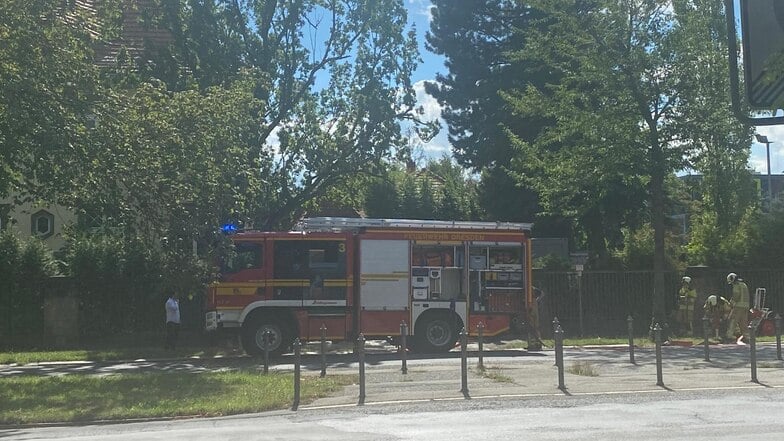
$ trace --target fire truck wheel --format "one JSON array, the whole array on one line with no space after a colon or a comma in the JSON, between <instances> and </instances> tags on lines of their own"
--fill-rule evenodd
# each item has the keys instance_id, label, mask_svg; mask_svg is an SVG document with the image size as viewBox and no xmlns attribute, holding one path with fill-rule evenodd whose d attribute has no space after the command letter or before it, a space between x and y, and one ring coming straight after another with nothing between
<instances>
[{"instance_id":1,"label":"fire truck wheel","mask_svg":"<svg viewBox=\"0 0 784 441\"><path fill-rule=\"evenodd\" d=\"M279 321L273 318L261 316L257 316L248 321L243 324L242 333L242 341L244 350L251 355L263 355L265 344L265 331L269 331L269 345L268 349L271 356L276 356L281 354L289 347L291 338L288 328Z\"/></svg>"},{"instance_id":2,"label":"fire truck wheel","mask_svg":"<svg viewBox=\"0 0 784 441\"><path fill-rule=\"evenodd\" d=\"M458 337L458 333L448 313L434 313L423 317L417 322L415 334L415 348L417 352L424 353L438 353L447 352L455 346Z\"/></svg>"}]
</instances>

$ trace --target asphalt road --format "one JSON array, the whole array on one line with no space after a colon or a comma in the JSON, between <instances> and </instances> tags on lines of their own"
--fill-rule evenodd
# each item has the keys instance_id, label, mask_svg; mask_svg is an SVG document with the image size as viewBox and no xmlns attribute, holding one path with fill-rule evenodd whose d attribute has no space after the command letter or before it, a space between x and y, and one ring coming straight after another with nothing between
<instances>
[{"instance_id":1,"label":"asphalt road","mask_svg":"<svg viewBox=\"0 0 784 441\"><path fill-rule=\"evenodd\" d=\"M759 389L752 392L744 390L702 391L673 393L664 390L650 394L628 393L574 397L554 396L525 399L438 401L331 409L317 409L294 412L287 411L221 418L123 424L1 430L0 439L85 441L90 440L126 441L147 440L317 440L321 441L386 440L564 440L604 440L613 439L656 440L784 440L784 402L781 389Z\"/></svg>"}]
</instances>

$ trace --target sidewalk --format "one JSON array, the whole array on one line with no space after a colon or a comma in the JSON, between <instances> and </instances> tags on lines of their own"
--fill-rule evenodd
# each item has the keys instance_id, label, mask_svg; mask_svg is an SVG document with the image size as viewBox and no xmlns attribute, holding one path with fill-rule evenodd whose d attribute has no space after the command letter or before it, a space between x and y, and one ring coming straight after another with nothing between
<instances>
[{"instance_id":1,"label":"sidewalk","mask_svg":"<svg viewBox=\"0 0 784 441\"><path fill-rule=\"evenodd\" d=\"M669 346L662 347L662 378L664 386L658 386L654 348L635 348L635 365L629 362L628 346L564 347L564 391L558 390L558 371L554 364L554 351L529 352L519 349L501 349L488 344L484 353L484 370L478 368L478 349L475 343L468 345L467 398L461 391L461 363L459 350L427 357L409 354L407 375L402 374L400 357L393 347L380 342L368 343L366 354L366 405L406 401L456 400L504 397L565 396L571 395L610 394L669 393L678 391L771 388L784 388L784 361L777 360L775 344L760 344L757 348L757 383L752 382L748 346L726 345L710 345L710 361L705 361L702 346L685 347ZM42 376L76 374L104 375L125 372L177 371L194 373L229 369L261 369L261 359L248 357L160 360L143 360L115 362L42 363L22 366L0 366L0 378L24 375ZM327 375L359 375L357 355L350 353L350 346L332 346L327 356ZM301 405L300 409L336 406L356 406L359 400L359 384L354 384L306 405ZM318 346L310 344L304 347L301 364L303 376L318 376L321 370L321 358ZM287 355L272 361L270 370L292 373L294 369L294 355Z\"/></svg>"},{"instance_id":2,"label":"sidewalk","mask_svg":"<svg viewBox=\"0 0 784 441\"><path fill-rule=\"evenodd\" d=\"M491 351L484 356L484 371L478 368L477 354L472 351L468 360L468 398L556 396L599 394L630 394L706 390L770 388L784 388L784 362L776 359L776 345L764 345L757 348L757 383L752 382L748 346L724 345L712 345L710 352L711 361L704 361L703 347L662 347L662 378L664 386L658 386L654 349L636 349L635 364L630 364L627 347L606 348L564 348L564 391L558 390L558 371L554 364L554 350L537 353L505 351L503 356ZM408 374L402 375L400 360L366 363L366 405L405 401L460 400L467 398L461 391L461 374L459 354L450 353L454 357L434 361L412 360L407 363ZM356 384L344 388L340 393L316 401L300 408L316 408L334 406L357 405L360 387ZM327 374L358 374L358 364L353 363L327 367ZM317 375L321 367L310 364L306 369L306 375Z\"/></svg>"}]
</instances>

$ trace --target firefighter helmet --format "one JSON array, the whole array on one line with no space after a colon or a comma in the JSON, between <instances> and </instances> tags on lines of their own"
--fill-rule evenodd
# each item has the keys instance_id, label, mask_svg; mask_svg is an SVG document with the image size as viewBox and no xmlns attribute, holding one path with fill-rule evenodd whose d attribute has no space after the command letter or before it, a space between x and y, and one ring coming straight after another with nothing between
<instances>
[{"instance_id":1,"label":"firefighter helmet","mask_svg":"<svg viewBox=\"0 0 784 441\"><path fill-rule=\"evenodd\" d=\"M717 305L717 296L715 295L710 295L707 299L706 304L712 307Z\"/></svg>"},{"instance_id":2,"label":"firefighter helmet","mask_svg":"<svg viewBox=\"0 0 784 441\"><path fill-rule=\"evenodd\" d=\"M688 284L692 283L691 282L691 278L689 276L685 276L682 278L682 282Z\"/></svg>"},{"instance_id":3,"label":"firefighter helmet","mask_svg":"<svg viewBox=\"0 0 784 441\"><path fill-rule=\"evenodd\" d=\"M733 273L729 273L727 276L726 281L727 279L727 284L731 284L735 282L737 278L737 274Z\"/></svg>"}]
</instances>

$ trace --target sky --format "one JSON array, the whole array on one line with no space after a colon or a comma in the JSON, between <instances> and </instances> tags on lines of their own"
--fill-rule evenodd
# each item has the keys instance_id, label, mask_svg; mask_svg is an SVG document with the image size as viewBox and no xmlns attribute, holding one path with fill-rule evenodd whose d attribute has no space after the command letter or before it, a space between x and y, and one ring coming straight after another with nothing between
<instances>
[{"instance_id":1,"label":"sky","mask_svg":"<svg viewBox=\"0 0 784 441\"><path fill-rule=\"evenodd\" d=\"M444 63L444 58L428 51L425 47L425 34L429 28L431 0L404 0L408 13L409 23L416 26L420 55L424 62L418 66L413 76L414 85L420 105L424 107L426 119L435 119L440 117L440 107L436 100L427 94L424 90L424 82L435 79L437 73L447 73ZM767 136L772 143L770 147L771 174L784 174L784 125L757 127L757 133ZM428 158L438 158L450 154L451 148L447 137L445 125L442 120L442 129L438 136L428 143L422 145L422 153ZM762 174L767 174L766 146L755 141L752 145L749 165L753 170Z\"/></svg>"},{"instance_id":2,"label":"sky","mask_svg":"<svg viewBox=\"0 0 784 441\"><path fill-rule=\"evenodd\" d=\"M408 11L409 23L416 27L420 56L423 61L414 73L412 77L418 101L425 111L424 118L428 120L440 119L441 108L436 100L424 91L424 82L435 80L437 73L447 73L444 63L444 58L429 51L425 48L425 35L429 29L431 0L404 0ZM447 135L446 124L442 121L442 128L438 135L429 142L421 146L422 153L428 158L438 159L445 155L451 155L451 148Z\"/></svg>"}]
</instances>

